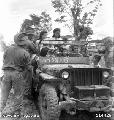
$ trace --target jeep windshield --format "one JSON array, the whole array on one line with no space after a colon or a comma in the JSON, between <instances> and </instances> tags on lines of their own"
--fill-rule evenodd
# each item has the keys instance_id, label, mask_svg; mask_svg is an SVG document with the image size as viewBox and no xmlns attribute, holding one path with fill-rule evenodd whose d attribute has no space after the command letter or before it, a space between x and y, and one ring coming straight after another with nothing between
<instances>
[{"instance_id":1,"label":"jeep windshield","mask_svg":"<svg viewBox=\"0 0 114 120\"><path fill-rule=\"evenodd\" d=\"M52 56L56 57L87 57L87 51L86 47L87 48L86 44L88 43L84 42L75 42L72 40L62 41L64 40L45 40L43 41L42 41L41 45L42 47L40 48L41 56L44 57L49 57L47 56L52 57ZM46 53L44 56L45 51Z\"/></svg>"}]
</instances>

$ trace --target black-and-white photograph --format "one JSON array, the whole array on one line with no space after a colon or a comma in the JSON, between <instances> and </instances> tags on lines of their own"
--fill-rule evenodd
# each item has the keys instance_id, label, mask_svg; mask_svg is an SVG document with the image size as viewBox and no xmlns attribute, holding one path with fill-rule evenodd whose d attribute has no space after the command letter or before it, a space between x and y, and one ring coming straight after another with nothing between
<instances>
[{"instance_id":1,"label":"black-and-white photograph","mask_svg":"<svg viewBox=\"0 0 114 120\"><path fill-rule=\"evenodd\" d=\"M114 15L113 11L113 0L2 0L0 3L0 120L114 120L114 37L113 33L114 23L113 19Z\"/></svg>"}]
</instances>

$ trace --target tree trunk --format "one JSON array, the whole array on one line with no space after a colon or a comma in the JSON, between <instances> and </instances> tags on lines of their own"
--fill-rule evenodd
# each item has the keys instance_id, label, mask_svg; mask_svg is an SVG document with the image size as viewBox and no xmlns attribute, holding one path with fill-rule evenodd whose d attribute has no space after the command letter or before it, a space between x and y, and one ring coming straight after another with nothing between
<instances>
[{"instance_id":1,"label":"tree trunk","mask_svg":"<svg viewBox=\"0 0 114 120\"><path fill-rule=\"evenodd\" d=\"M79 20L77 19L77 15L78 16L75 8L72 8L71 10L73 18L74 31L75 42L76 41L78 41L78 28Z\"/></svg>"}]
</instances>

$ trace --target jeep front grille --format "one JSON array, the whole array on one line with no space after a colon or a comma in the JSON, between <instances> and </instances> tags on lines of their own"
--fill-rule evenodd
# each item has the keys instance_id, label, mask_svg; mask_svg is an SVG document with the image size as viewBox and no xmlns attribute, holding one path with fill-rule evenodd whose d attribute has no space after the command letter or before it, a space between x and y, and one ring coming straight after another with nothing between
<instances>
[{"instance_id":1,"label":"jeep front grille","mask_svg":"<svg viewBox=\"0 0 114 120\"><path fill-rule=\"evenodd\" d=\"M101 85L102 83L102 70L97 68L76 68L71 70L70 69L70 74L71 78L70 76L71 85L73 86L77 86L90 85Z\"/></svg>"}]
</instances>

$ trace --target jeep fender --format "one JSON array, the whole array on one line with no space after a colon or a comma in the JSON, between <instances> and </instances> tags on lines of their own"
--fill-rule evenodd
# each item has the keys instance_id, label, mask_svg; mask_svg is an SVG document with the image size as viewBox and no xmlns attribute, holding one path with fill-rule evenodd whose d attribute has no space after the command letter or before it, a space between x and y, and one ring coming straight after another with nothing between
<instances>
[{"instance_id":1,"label":"jeep fender","mask_svg":"<svg viewBox=\"0 0 114 120\"><path fill-rule=\"evenodd\" d=\"M44 73L40 73L39 75L42 79L42 80L46 81L55 82L60 82L62 80L51 75Z\"/></svg>"}]
</instances>

